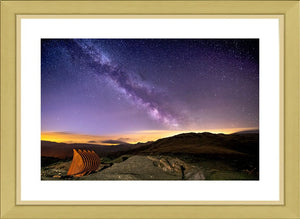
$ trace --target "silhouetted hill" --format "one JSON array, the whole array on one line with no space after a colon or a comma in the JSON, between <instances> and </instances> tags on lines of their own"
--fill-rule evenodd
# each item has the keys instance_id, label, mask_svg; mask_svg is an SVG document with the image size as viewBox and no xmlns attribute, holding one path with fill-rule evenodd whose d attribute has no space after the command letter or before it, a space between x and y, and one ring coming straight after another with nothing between
<instances>
[{"instance_id":1,"label":"silhouetted hill","mask_svg":"<svg viewBox=\"0 0 300 219\"><path fill-rule=\"evenodd\" d=\"M242 131L234 133L235 134L259 134L259 130L257 129L252 129L254 130L250 130Z\"/></svg>"},{"instance_id":2,"label":"silhouetted hill","mask_svg":"<svg viewBox=\"0 0 300 219\"><path fill-rule=\"evenodd\" d=\"M227 135L223 134L201 133L185 133L174 136L166 138L160 139L146 146L139 148L132 152L136 154L148 154L152 155L167 154L192 154L197 155L201 154L220 155L251 155L258 156L259 150L259 134L233 134Z\"/></svg>"},{"instance_id":3,"label":"silhouetted hill","mask_svg":"<svg viewBox=\"0 0 300 219\"><path fill-rule=\"evenodd\" d=\"M127 151L138 148L145 144L124 144L108 146L103 145L89 144L73 144L59 143L47 141L41 141L41 156L44 157L50 157L64 159L72 158L73 154L73 148L78 149L94 150L98 155L102 157L104 156L117 155L122 154L122 152Z\"/></svg>"},{"instance_id":4,"label":"silhouetted hill","mask_svg":"<svg viewBox=\"0 0 300 219\"><path fill-rule=\"evenodd\" d=\"M236 133L227 135L225 134L214 134L206 132L202 133L185 133L165 138L160 139L154 142L131 144L125 144L110 146L87 144L71 144L59 143L44 141L41 142L42 147L41 151L41 155L45 157L54 157L63 159L72 157L73 152L72 151L73 148L82 149L92 149L100 156L119 156L126 153L127 154L157 155L164 154L189 154L198 155L202 154L217 155L236 155L240 156L245 155L258 156L259 150L259 134L251 133Z\"/></svg>"}]
</instances>

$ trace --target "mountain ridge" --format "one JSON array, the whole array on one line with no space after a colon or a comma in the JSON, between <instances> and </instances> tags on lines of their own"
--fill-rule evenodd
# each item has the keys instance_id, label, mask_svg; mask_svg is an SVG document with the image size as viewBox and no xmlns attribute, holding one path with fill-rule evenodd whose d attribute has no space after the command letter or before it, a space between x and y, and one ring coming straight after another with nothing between
<instances>
[{"instance_id":1,"label":"mountain ridge","mask_svg":"<svg viewBox=\"0 0 300 219\"><path fill-rule=\"evenodd\" d=\"M126 153L133 154L164 154L168 153L173 154L232 154L240 155L244 154L253 155L258 155L258 149L259 135L255 133L251 133L215 134L207 132L198 133L193 132L183 133L169 137L162 138L152 142L132 144L121 144L112 146L89 144L75 144L59 143L47 141L41 141L41 155L47 157L68 158L72 157L72 148L89 149L94 150L100 156L106 156L116 154L116 156Z\"/></svg>"}]
</instances>

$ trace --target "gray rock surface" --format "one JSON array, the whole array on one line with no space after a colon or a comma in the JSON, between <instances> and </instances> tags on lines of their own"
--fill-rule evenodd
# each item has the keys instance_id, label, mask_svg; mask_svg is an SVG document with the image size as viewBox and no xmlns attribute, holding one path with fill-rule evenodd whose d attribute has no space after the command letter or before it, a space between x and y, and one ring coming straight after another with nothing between
<instances>
[{"instance_id":1,"label":"gray rock surface","mask_svg":"<svg viewBox=\"0 0 300 219\"><path fill-rule=\"evenodd\" d=\"M81 177L80 179L85 180L204 180L205 178L203 171L198 167L188 164L179 159L166 156L141 156L137 155L129 158L121 163L115 163L110 167L96 173Z\"/></svg>"}]
</instances>

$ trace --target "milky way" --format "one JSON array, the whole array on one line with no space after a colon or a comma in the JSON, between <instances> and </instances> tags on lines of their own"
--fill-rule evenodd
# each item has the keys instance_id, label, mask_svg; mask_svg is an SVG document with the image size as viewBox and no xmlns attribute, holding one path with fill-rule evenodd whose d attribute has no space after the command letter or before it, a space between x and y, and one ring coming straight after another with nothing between
<instances>
[{"instance_id":1,"label":"milky way","mask_svg":"<svg viewBox=\"0 0 300 219\"><path fill-rule=\"evenodd\" d=\"M251 127L258 127L259 80L258 39L176 39L42 39L42 51L42 131L67 131L90 134L97 134L130 131L161 129L197 129Z\"/></svg>"},{"instance_id":2,"label":"milky way","mask_svg":"<svg viewBox=\"0 0 300 219\"><path fill-rule=\"evenodd\" d=\"M122 70L108 58L105 55L98 46L93 43L93 40L73 40L82 50L81 56L85 55L84 56L86 60L93 69L95 73L100 75L104 75L109 83L116 89L123 94L135 104L139 107L143 108L152 118L161 122L168 126L173 127L177 127L178 125L176 118L166 111L165 112L155 100L158 94L155 90L146 84L139 80L130 73Z\"/></svg>"}]
</instances>

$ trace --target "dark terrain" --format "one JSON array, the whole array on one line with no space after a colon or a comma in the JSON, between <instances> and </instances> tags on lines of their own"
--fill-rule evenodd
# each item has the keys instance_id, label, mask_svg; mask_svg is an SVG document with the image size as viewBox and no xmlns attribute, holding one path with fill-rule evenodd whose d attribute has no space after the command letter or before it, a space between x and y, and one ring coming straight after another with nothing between
<instances>
[{"instance_id":1,"label":"dark terrain","mask_svg":"<svg viewBox=\"0 0 300 219\"><path fill-rule=\"evenodd\" d=\"M131 144L124 144L113 146L107 146L87 144L68 144L42 141L41 146L42 159L41 161L42 167L41 176L42 180L60 180L64 179L81 180L259 180L259 135L257 131L250 132L243 132L227 135L223 134L201 133L186 133L166 138L160 139L154 142ZM72 148L89 149L93 150L98 154L101 159L101 165L99 170L89 175L78 178L68 177L66 174L71 163L73 153Z\"/></svg>"}]
</instances>

